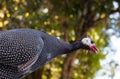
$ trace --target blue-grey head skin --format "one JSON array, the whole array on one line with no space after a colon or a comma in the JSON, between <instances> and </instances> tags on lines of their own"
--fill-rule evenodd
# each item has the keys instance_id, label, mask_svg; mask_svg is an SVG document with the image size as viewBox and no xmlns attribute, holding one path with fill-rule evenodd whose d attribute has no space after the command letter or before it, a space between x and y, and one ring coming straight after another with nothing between
<instances>
[{"instance_id":1,"label":"blue-grey head skin","mask_svg":"<svg viewBox=\"0 0 120 79\"><path fill-rule=\"evenodd\" d=\"M18 79L22 78L27 75L36 70L41 66L48 62L52 59L57 56L57 55L70 53L70 52L81 48L84 49L90 50L90 47L86 45L85 45L80 41L76 42L72 44L69 44L58 39L57 38L50 35L42 31L39 31L31 29L14 29L12 30L4 31L0 32L0 79ZM95 49L96 51L98 50L96 49Z\"/></svg>"}]
</instances>

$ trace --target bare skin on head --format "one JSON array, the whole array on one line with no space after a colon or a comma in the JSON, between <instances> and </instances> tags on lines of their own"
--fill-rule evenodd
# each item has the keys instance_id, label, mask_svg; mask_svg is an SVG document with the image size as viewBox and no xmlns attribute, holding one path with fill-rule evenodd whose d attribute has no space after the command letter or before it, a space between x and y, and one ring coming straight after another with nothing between
<instances>
[{"instance_id":1,"label":"bare skin on head","mask_svg":"<svg viewBox=\"0 0 120 79\"><path fill-rule=\"evenodd\" d=\"M92 51L96 54L98 54L98 49L95 44L91 39L92 38L87 37L85 39L84 37L81 41L83 44L89 46L90 50L87 50L86 52L87 56L90 52L91 51Z\"/></svg>"}]
</instances>

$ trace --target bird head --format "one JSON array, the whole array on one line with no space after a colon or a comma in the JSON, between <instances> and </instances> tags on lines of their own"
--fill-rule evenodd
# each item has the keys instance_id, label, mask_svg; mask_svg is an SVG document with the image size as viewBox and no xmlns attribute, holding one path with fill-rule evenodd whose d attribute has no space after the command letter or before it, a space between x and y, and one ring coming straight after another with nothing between
<instances>
[{"instance_id":1,"label":"bird head","mask_svg":"<svg viewBox=\"0 0 120 79\"><path fill-rule=\"evenodd\" d=\"M98 53L98 49L95 44L90 37L84 37L86 38L82 38L81 43L82 43L84 48L87 49L86 54L89 54L90 51L93 51L96 55Z\"/></svg>"}]
</instances>

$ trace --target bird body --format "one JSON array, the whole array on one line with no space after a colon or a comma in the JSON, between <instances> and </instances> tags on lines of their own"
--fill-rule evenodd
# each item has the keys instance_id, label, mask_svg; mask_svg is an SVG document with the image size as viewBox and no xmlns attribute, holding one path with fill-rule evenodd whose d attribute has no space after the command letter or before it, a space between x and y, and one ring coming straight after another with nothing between
<instances>
[{"instance_id":1,"label":"bird body","mask_svg":"<svg viewBox=\"0 0 120 79\"><path fill-rule=\"evenodd\" d=\"M34 70L38 69L39 67L40 66L46 63L52 59L52 58L61 53L61 51L63 51L65 52L69 47L67 43L64 44L64 42L59 40L54 37L49 35L46 33L42 31L39 31L31 29L14 29L12 30L4 31L0 33L0 65L3 66L0 70L1 73L3 73L3 71L6 72L3 74L6 74L7 77L5 79L9 78L13 79L6 73L9 73L11 69L13 73L14 72L15 76L20 77L29 73L33 71ZM4 66L7 69L4 71L4 67L3 69ZM1 75L0 78L4 77L0 74ZM15 72L13 71L15 70ZM55 43L57 44L54 44Z\"/></svg>"},{"instance_id":2,"label":"bird body","mask_svg":"<svg viewBox=\"0 0 120 79\"><path fill-rule=\"evenodd\" d=\"M22 28L24 29L16 29L5 31L1 31L0 34L0 79L18 79L23 77L34 71L40 67L41 66L48 62L52 59L58 55L65 54L67 54L74 50L80 49L79 48L91 50L89 48L89 46L85 45L84 46L81 42L70 44L58 39L57 38L50 35L42 31L39 31L31 29L26 29ZM93 50L98 50L93 47Z\"/></svg>"}]
</instances>

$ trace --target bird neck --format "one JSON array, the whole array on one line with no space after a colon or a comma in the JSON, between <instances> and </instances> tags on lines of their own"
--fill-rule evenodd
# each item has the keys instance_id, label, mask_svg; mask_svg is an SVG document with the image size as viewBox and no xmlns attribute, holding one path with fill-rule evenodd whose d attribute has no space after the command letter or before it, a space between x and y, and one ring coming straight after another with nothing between
<instances>
[{"instance_id":1,"label":"bird neck","mask_svg":"<svg viewBox=\"0 0 120 79\"><path fill-rule=\"evenodd\" d=\"M84 45L83 45L81 41L78 41L71 44L71 51L74 51L78 49L84 49L88 50L90 48L88 46Z\"/></svg>"}]
</instances>

